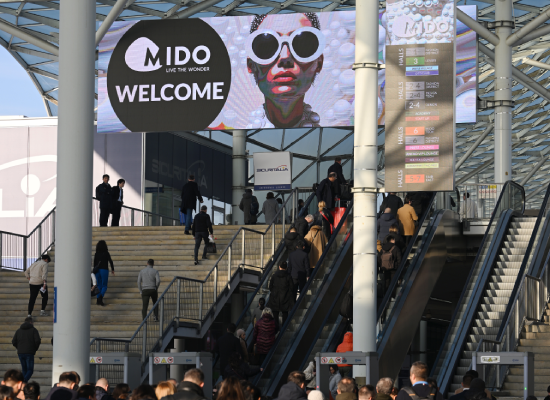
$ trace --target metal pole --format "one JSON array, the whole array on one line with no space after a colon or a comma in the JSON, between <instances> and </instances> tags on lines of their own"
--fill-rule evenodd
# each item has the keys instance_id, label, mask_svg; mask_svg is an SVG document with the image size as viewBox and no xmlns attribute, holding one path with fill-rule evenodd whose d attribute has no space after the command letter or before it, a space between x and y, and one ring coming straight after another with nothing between
<instances>
[{"instance_id":1,"label":"metal pole","mask_svg":"<svg viewBox=\"0 0 550 400\"><path fill-rule=\"evenodd\" d=\"M506 103L495 107L495 130L494 134L495 146L494 150L495 158L494 172L495 182L503 183L512 179L512 139L511 135L512 117L512 109L511 105L512 97L512 47L507 43L507 39L512 32L512 24L514 23L513 10L513 0L502 0L495 3L495 20L503 24L503 26L496 28L496 34L500 38L499 42L495 47L495 101L502 101Z\"/></svg>"},{"instance_id":2,"label":"metal pole","mask_svg":"<svg viewBox=\"0 0 550 400\"><path fill-rule=\"evenodd\" d=\"M376 232L377 150L377 101L378 73L378 1L361 1L356 3L356 36L355 63L356 81L354 153L354 177L355 181L354 196L354 221L355 239L353 245L353 308L354 332L359 332L354 336L353 351L376 352L377 297L376 290L377 277L376 266ZM353 367L353 375L366 383L366 366L357 365Z\"/></svg>"},{"instance_id":3,"label":"metal pole","mask_svg":"<svg viewBox=\"0 0 550 400\"><path fill-rule=\"evenodd\" d=\"M143 332L142 337L142 357L141 361L144 362L146 358L147 352L147 320L145 320L142 327Z\"/></svg>"},{"instance_id":4,"label":"metal pole","mask_svg":"<svg viewBox=\"0 0 550 400\"><path fill-rule=\"evenodd\" d=\"M260 240L261 241L260 246L260 268L262 268L263 270L264 262L264 242L265 236L263 235L261 235ZM1 241L0 242L0 251L1 249ZM0 239L1 240L1 237Z\"/></svg>"},{"instance_id":5,"label":"metal pole","mask_svg":"<svg viewBox=\"0 0 550 400\"><path fill-rule=\"evenodd\" d=\"M89 194L92 186L92 177L94 121L94 97L96 2L92 0L60 0L60 11L59 108L57 150L58 157L57 170L57 207L56 276L55 282L57 311L53 329L54 334L52 384L56 383L60 374L66 371L75 371L83 377L89 376L90 311L90 300L89 293L90 273L88 268L78 268L80 260L86 260L90 258L92 200Z\"/></svg>"},{"instance_id":6,"label":"metal pole","mask_svg":"<svg viewBox=\"0 0 550 400\"><path fill-rule=\"evenodd\" d=\"M28 256L27 254L28 248L28 239L29 238L25 237L23 239L23 269L25 272L28 266L27 264L28 260Z\"/></svg>"},{"instance_id":7,"label":"metal pole","mask_svg":"<svg viewBox=\"0 0 550 400\"><path fill-rule=\"evenodd\" d=\"M177 281L177 296L176 313L176 317L179 318L180 318L181 302L181 281L179 278Z\"/></svg>"},{"instance_id":8,"label":"metal pole","mask_svg":"<svg viewBox=\"0 0 550 400\"><path fill-rule=\"evenodd\" d=\"M233 152L232 159L233 169L232 176L233 180L232 191L232 220L233 224L239 223L244 225L244 213L239 209L239 205L246 186L246 164L247 160L246 155L246 130L233 130Z\"/></svg>"},{"instance_id":9,"label":"metal pole","mask_svg":"<svg viewBox=\"0 0 550 400\"><path fill-rule=\"evenodd\" d=\"M132 208L131 213L131 226L133 227L135 224L135 212Z\"/></svg>"},{"instance_id":10,"label":"metal pole","mask_svg":"<svg viewBox=\"0 0 550 400\"><path fill-rule=\"evenodd\" d=\"M204 286L202 282L200 284L199 303L199 320L202 321L203 309L203 292Z\"/></svg>"},{"instance_id":11,"label":"metal pole","mask_svg":"<svg viewBox=\"0 0 550 400\"><path fill-rule=\"evenodd\" d=\"M42 255L42 225L39 225L38 228L38 255Z\"/></svg>"},{"instance_id":12,"label":"metal pole","mask_svg":"<svg viewBox=\"0 0 550 400\"><path fill-rule=\"evenodd\" d=\"M164 313L164 298L165 297L161 298L159 316L159 338L162 338L163 334Z\"/></svg>"},{"instance_id":13,"label":"metal pole","mask_svg":"<svg viewBox=\"0 0 550 400\"><path fill-rule=\"evenodd\" d=\"M245 238L245 231L243 228L242 233L242 253L241 264L245 265L245 245L246 247Z\"/></svg>"},{"instance_id":14,"label":"metal pole","mask_svg":"<svg viewBox=\"0 0 550 400\"><path fill-rule=\"evenodd\" d=\"M227 282L229 283L231 279L231 272L232 254L232 246L230 246L228 250L228 273Z\"/></svg>"},{"instance_id":15,"label":"metal pole","mask_svg":"<svg viewBox=\"0 0 550 400\"><path fill-rule=\"evenodd\" d=\"M214 299L213 297L214 303L215 305L217 301L217 297L218 279L218 264L216 264L214 270L214 286L213 291Z\"/></svg>"}]
</instances>

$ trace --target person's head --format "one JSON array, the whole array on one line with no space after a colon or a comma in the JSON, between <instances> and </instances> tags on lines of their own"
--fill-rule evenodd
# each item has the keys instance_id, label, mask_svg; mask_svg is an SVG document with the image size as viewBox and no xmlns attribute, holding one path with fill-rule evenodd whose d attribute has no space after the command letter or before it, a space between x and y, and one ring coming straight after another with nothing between
<instances>
[{"instance_id":1,"label":"person's head","mask_svg":"<svg viewBox=\"0 0 550 400\"><path fill-rule=\"evenodd\" d=\"M262 317L267 316L265 315L270 315L273 319L273 313L271 309L271 308L266 307L262 312Z\"/></svg>"},{"instance_id":2,"label":"person's head","mask_svg":"<svg viewBox=\"0 0 550 400\"><path fill-rule=\"evenodd\" d=\"M259 400L262 398L262 394L260 389L249 382L247 381L241 382L241 383L244 395L246 400Z\"/></svg>"},{"instance_id":3,"label":"person's head","mask_svg":"<svg viewBox=\"0 0 550 400\"><path fill-rule=\"evenodd\" d=\"M321 391L317 390L311 390L308 394L308 400L325 400L325 396L324 395Z\"/></svg>"},{"instance_id":4,"label":"person's head","mask_svg":"<svg viewBox=\"0 0 550 400\"><path fill-rule=\"evenodd\" d=\"M104 183L108 183L110 179L109 175L105 174L104 174L102 178Z\"/></svg>"},{"instance_id":5,"label":"person's head","mask_svg":"<svg viewBox=\"0 0 550 400\"><path fill-rule=\"evenodd\" d=\"M266 199L270 199L274 198L274 193L272 192L268 192L266 196Z\"/></svg>"},{"instance_id":6,"label":"person's head","mask_svg":"<svg viewBox=\"0 0 550 400\"><path fill-rule=\"evenodd\" d=\"M240 381L234 377L230 377L222 381L221 385L218 391L217 400L245 400L244 395Z\"/></svg>"},{"instance_id":7,"label":"person's head","mask_svg":"<svg viewBox=\"0 0 550 400\"><path fill-rule=\"evenodd\" d=\"M23 385L24 377L21 371L14 369L10 369L5 372L2 383L1 384L12 388L14 396L17 396L22 389Z\"/></svg>"},{"instance_id":8,"label":"person's head","mask_svg":"<svg viewBox=\"0 0 550 400\"><path fill-rule=\"evenodd\" d=\"M257 15L251 25L250 35L245 44L248 72L252 74L260 90L266 98L266 102L281 107L288 103L295 104L296 99L302 99L313 83L317 74L322 71L324 56L325 40L317 15L313 13L296 13L282 18L276 15Z\"/></svg>"},{"instance_id":9,"label":"person's head","mask_svg":"<svg viewBox=\"0 0 550 400\"><path fill-rule=\"evenodd\" d=\"M134 400L157 400L157 399L154 388L151 386L147 384L142 384L132 391L131 399Z\"/></svg>"},{"instance_id":10,"label":"person's head","mask_svg":"<svg viewBox=\"0 0 550 400\"><path fill-rule=\"evenodd\" d=\"M147 261L147 265L153 267L154 267L154 259L150 259Z\"/></svg>"},{"instance_id":11,"label":"person's head","mask_svg":"<svg viewBox=\"0 0 550 400\"><path fill-rule=\"evenodd\" d=\"M28 317L26 318L25 318L24 322L27 323L33 324L33 319L32 317Z\"/></svg>"},{"instance_id":12,"label":"person's head","mask_svg":"<svg viewBox=\"0 0 550 400\"><path fill-rule=\"evenodd\" d=\"M195 176L192 174L191 173L188 177L188 181L195 181Z\"/></svg>"},{"instance_id":13,"label":"person's head","mask_svg":"<svg viewBox=\"0 0 550 400\"><path fill-rule=\"evenodd\" d=\"M77 395L78 399L83 399L94 400L95 398L95 387L91 384L86 384L78 388ZM116 399L119 397L113 397Z\"/></svg>"},{"instance_id":14,"label":"person's head","mask_svg":"<svg viewBox=\"0 0 550 400\"><path fill-rule=\"evenodd\" d=\"M120 178L117 182L117 186L121 188L123 188L125 185L125 180L121 178L121 180Z\"/></svg>"},{"instance_id":15,"label":"person's head","mask_svg":"<svg viewBox=\"0 0 550 400\"><path fill-rule=\"evenodd\" d=\"M72 372L63 372L59 377L58 387L62 387L73 390L72 389L77 385L77 379L76 375ZM101 378L96 385L96 386L100 386L99 384L102 379L106 381L107 383L107 388L104 388L107 392L108 388L108 383L106 379L105 378Z\"/></svg>"},{"instance_id":16,"label":"person's head","mask_svg":"<svg viewBox=\"0 0 550 400\"><path fill-rule=\"evenodd\" d=\"M277 198L276 200L278 204L282 204L283 203L282 198Z\"/></svg>"},{"instance_id":17,"label":"person's head","mask_svg":"<svg viewBox=\"0 0 550 400\"><path fill-rule=\"evenodd\" d=\"M0 400L15 400L15 395L13 390L12 387L3 384L1 385L0 386Z\"/></svg>"},{"instance_id":18,"label":"person's head","mask_svg":"<svg viewBox=\"0 0 550 400\"><path fill-rule=\"evenodd\" d=\"M426 381L428 378L429 374L428 367L425 363L418 361L412 364L410 371L410 380L413 385L417 382L422 381Z\"/></svg>"},{"instance_id":19,"label":"person's head","mask_svg":"<svg viewBox=\"0 0 550 400\"><path fill-rule=\"evenodd\" d=\"M81 381L81 378L79 374L75 371L69 371L71 372L75 375L76 379L76 384L79 385Z\"/></svg>"},{"instance_id":20,"label":"person's head","mask_svg":"<svg viewBox=\"0 0 550 400\"><path fill-rule=\"evenodd\" d=\"M156 399L161 399L166 396L175 394L176 389L173 383L167 381L163 381L159 383L155 389Z\"/></svg>"},{"instance_id":21,"label":"person's head","mask_svg":"<svg viewBox=\"0 0 550 400\"><path fill-rule=\"evenodd\" d=\"M249 194L253 194L253 193L252 189L245 189L245 193Z\"/></svg>"},{"instance_id":22,"label":"person's head","mask_svg":"<svg viewBox=\"0 0 550 400\"><path fill-rule=\"evenodd\" d=\"M340 381L337 386L337 392L338 394L347 393L353 393L355 389L355 382L353 378L345 377L343 377Z\"/></svg>"},{"instance_id":23,"label":"person's head","mask_svg":"<svg viewBox=\"0 0 550 400\"><path fill-rule=\"evenodd\" d=\"M378 393L382 393L388 395L390 395L394 386L394 380L388 377L382 377L378 382L376 386L376 390Z\"/></svg>"},{"instance_id":24,"label":"person's head","mask_svg":"<svg viewBox=\"0 0 550 400\"><path fill-rule=\"evenodd\" d=\"M358 400L370 400L375 398L376 396L376 392L375 387L369 384L361 387L358 392Z\"/></svg>"},{"instance_id":25,"label":"person's head","mask_svg":"<svg viewBox=\"0 0 550 400\"><path fill-rule=\"evenodd\" d=\"M96 383L95 387L100 387L107 391L109 390L109 383L107 379L105 378L100 378Z\"/></svg>"},{"instance_id":26,"label":"person's head","mask_svg":"<svg viewBox=\"0 0 550 400\"><path fill-rule=\"evenodd\" d=\"M108 248L106 243L105 240L101 240L97 242L96 247L96 253L101 253L108 252Z\"/></svg>"},{"instance_id":27,"label":"person's head","mask_svg":"<svg viewBox=\"0 0 550 400\"><path fill-rule=\"evenodd\" d=\"M283 261L279 267L280 270L285 270L286 272L288 265L286 261Z\"/></svg>"},{"instance_id":28,"label":"person's head","mask_svg":"<svg viewBox=\"0 0 550 400\"><path fill-rule=\"evenodd\" d=\"M479 378L473 378L470 384L469 393L479 393L483 392L484 393L486 388L484 380L483 380Z\"/></svg>"},{"instance_id":29,"label":"person's head","mask_svg":"<svg viewBox=\"0 0 550 400\"><path fill-rule=\"evenodd\" d=\"M204 375L203 371L197 368L194 368L190 369L185 373L183 381L186 382L190 382L195 384L200 387L204 387Z\"/></svg>"},{"instance_id":30,"label":"person's head","mask_svg":"<svg viewBox=\"0 0 550 400\"><path fill-rule=\"evenodd\" d=\"M472 375L467 374L463 376L462 382L461 384L463 388L470 388L471 383L473 379L474 379Z\"/></svg>"},{"instance_id":31,"label":"person's head","mask_svg":"<svg viewBox=\"0 0 550 400\"><path fill-rule=\"evenodd\" d=\"M322 211L325 207L326 209L326 205L325 201L321 201L318 203L318 207L319 211Z\"/></svg>"},{"instance_id":32,"label":"person's head","mask_svg":"<svg viewBox=\"0 0 550 400\"><path fill-rule=\"evenodd\" d=\"M342 162L341 156L340 158L339 156L335 158L335 162L339 164L343 163Z\"/></svg>"},{"instance_id":33,"label":"person's head","mask_svg":"<svg viewBox=\"0 0 550 400\"><path fill-rule=\"evenodd\" d=\"M241 339L245 339L246 337L246 332L242 329L238 329L236 333L236 336Z\"/></svg>"},{"instance_id":34,"label":"person's head","mask_svg":"<svg viewBox=\"0 0 550 400\"><path fill-rule=\"evenodd\" d=\"M406 196L404 200L405 205L406 204L410 204L411 202L411 200L409 196Z\"/></svg>"},{"instance_id":35,"label":"person's head","mask_svg":"<svg viewBox=\"0 0 550 400\"><path fill-rule=\"evenodd\" d=\"M384 211L385 214L390 214L391 212L391 208L387 207Z\"/></svg>"},{"instance_id":36,"label":"person's head","mask_svg":"<svg viewBox=\"0 0 550 400\"><path fill-rule=\"evenodd\" d=\"M309 214L305 217L305 219L308 223L309 224L313 223L314 219L313 215Z\"/></svg>"},{"instance_id":37,"label":"person's head","mask_svg":"<svg viewBox=\"0 0 550 400\"><path fill-rule=\"evenodd\" d=\"M26 400L39 400L40 398L40 386L37 382L33 381L31 381L26 384L23 390L24 395Z\"/></svg>"},{"instance_id":38,"label":"person's head","mask_svg":"<svg viewBox=\"0 0 550 400\"><path fill-rule=\"evenodd\" d=\"M479 373L475 370L471 370L467 371L465 375L471 375L473 379L479 378ZM550 386L549 387L550 389Z\"/></svg>"},{"instance_id":39,"label":"person's head","mask_svg":"<svg viewBox=\"0 0 550 400\"><path fill-rule=\"evenodd\" d=\"M112 397L116 400L122 397L126 399L130 392L130 388L128 384L124 383L120 383L118 384L117 384L112 394Z\"/></svg>"},{"instance_id":40,"label":"person's head","mask_svg":"<svg viewBox=\"0 0 550 400\"><path fill-rule=\"evenodd\" d=\"M171 378L166 381L169 382L173 384L176 389L178 385L178 384L177 380L173 378Z\"/></svg>"},{"instance_id":41,"label":"person's head","mask_svg":"<svg viewBox=\"0 0 550 400\"><path fill-rule=\"evenodd\" d=\"M304 241L300 240L298 241L297 241L296 245L296 249L302 250L305 249L305 245Z\"/></svg>"},{"instance_id":42,"label":"person's head","mask_svg":"<svg viewBox=\"0 0 550 400\"><path fill-rule=\"evenodd\" d=\"M287 382L292 382L294 383L301 388L304 389L306 381L306 378L304 373L300 371L294 371L290 373L288 377Z\"/></svg>"},{"instance_id":43,"label":"person's head","mask_svg":"<svg viewBox=\"0 0 550 400\"><path fill-rule=\"evenodd\" d=\"M266 303L266 299L262 297L262 298L259 299L259 305L262 310L264 308Z\"/></svg>"},{"instance_id":44,"label":"person's head","mask_svg":"<svg viewBox=\"0 0 550 400\"><path fill-rule=\"evenodd\" d=\"M392 233L398 234L399 232L399 226L396 224L392 224L390 227L389 232Z\"/></svg>"},{"instance_id":45,"label":"person's head","mask_svg":"<svg viewBox=\"0 0 550 400\"><path fill-rule=\"evenodd\" d=\"M334 364L330 364L332 365L329 365L329 369L331 374L332 375L336 374L339 370L339 369L338 365Z\"/></svg>"},{"instance_id":46,"label":"person's head","mask_svg":"<svg viewBox=\"0 0 550 400\"><path fill-rule=\"evenodd\" d=\"M290 232L295 232L293 233L297 232L296 228L295 227L291 227Z\"/></svg>"},{"instance_id":47,"label":"person's head","mask_svg":"<svg viewBox=\"0 0 550 400\"><path fill-rule=\"evenodd\" d=\"M206 207L208 206L205 205L201 206L201 212L202 212L206 213L208 208Z\"/></svg>"},{"instance_id":48,"label":"person's head","mask_svg":"<svg viewBox=\"0 0 550 400\"><path fill-rule=\"evenodd\" d=\"M328 179L332 182L336 181L337 177L337 176L336 172L332 172L328 175Z\"/></svg>"},{"instance_id":49,"label":"person's head","mask_svg":"<svg viewBox=\"0 0 550 400\"><path fill-rule=\"evenodd\" d=\"M234 323L230 323L228 327L227 326L227 331L232 334L234 334L236 330L237 329L235 324Z\"/></svg>"},{"instance_id":50,"label":"person's head","mask_svg":"<svg viewBox=\"0 0 550 400\"><path fill-rule=\"evenodd\" d=\"M51 259L48 254L43 254L41 257L42 260L48 263L51 262Z\"/></svg>"},{"instance_id":51,"label":"person's head","mask_svg":"<svg viewBox=\"0 0 550 400\"><path fill-rule=\"evenodd\" d=\"M298 202L298 206L302 206L304 205L304 201L303 199L299 199Z\"/></svg>"}]
</instances>

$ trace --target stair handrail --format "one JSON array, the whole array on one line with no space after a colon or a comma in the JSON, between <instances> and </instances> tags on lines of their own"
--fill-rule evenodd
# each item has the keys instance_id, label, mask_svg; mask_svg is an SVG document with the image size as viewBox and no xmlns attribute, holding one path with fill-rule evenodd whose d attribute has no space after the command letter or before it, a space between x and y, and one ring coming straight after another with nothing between
<instances>
[{"instance_id":1,"label":"stair handrail","mask_svg":"<svg viewBox=\"0 0 550 400\"><path fill-rule=\"evenodd\" d=\"M512 207L517 208L521 207L521 211L517 210L523 214L525 209L525 192L522 186L512 181L507 181L504 185L500 194L486 231L480 244L478 252L470 270L469 274L456 307L454 311L448 328L432 369L431 375L433 376L442 356L443 347L449 339L453 325L453 321L456 320L460 307L466 295L468 284L472 278L475 266L480 260L481 252L489 239L489 236L493 237L496 230L491 234L491 227L494 223L498 230L501 215ZM438 385L443 394L447 391L447 387L450 383L449 379L442 381L444 374L441 370L437 377ZM447 353L451 357L454 351L462 352L463 345L455 343ZM519 206L512 193L513 190L519 192L521 196L521 203ZM460 333L464 328L465 323L464 318L459 324L456 334ZM453 362L449 365L445 363L446 370L451 369L454 371L457 363ZM468 308L470 308L470 304L473 298L472 296L468 302ZM474 293L479 284L479 282L474 288Z\"/></svg>"},{"instance_id":2,"label":"stair handrail","mask_svg":"<svg viewBox=\"0 0 550 400\"><path fill-rule=\"evenodd\" d=\"M297 205L298 195L302 188L294 188L277 213L271 224L263 232L245 227L239 228L204 280L193 279L179 276L172 279L130 339L125 340L129 349L142 355L142 368L145 372L145 367L149 361L148 354L160 348L168 329L172 327L174 322L182 318L198 322L201 327L203 322L212 312L215 308L218 300L218 293L222 293L232 281L236 274L244 272L244 265L254 265L246 262L246 231L260 236L260 265L255 267L263 273L264 267L264 239L271 232L271 244L272 250L271 254L275 254L275 237L278 231L277 226L282 225L280 242L284 236L285 229L286 207L291 201ZM182 295L185 295L185 290L181 290L182 284L196 290L199 296L198 310L195 316L186 315L181 317ZM111 343L116 346L115 341L109 338L96 337L91 340L90 346L96 345L100 347L102 352L114 352L106 346ZM220 291L218 284L218 273L227 254L227 282ZM213 300L205 311L204 287L208 284L212 279L213 289ZM233 263L232 256L232 248L237 242L239 236L241 236L241 262ZM157 311L159 315L158 321L154 321L153 316ZM150 338L149 330L154 331L156 337ZM275 223L281 217L282 224ZM271 262L272 256L267 263ZM119 339L116 343L120 343Z\"/></svg>"}]
</instances>

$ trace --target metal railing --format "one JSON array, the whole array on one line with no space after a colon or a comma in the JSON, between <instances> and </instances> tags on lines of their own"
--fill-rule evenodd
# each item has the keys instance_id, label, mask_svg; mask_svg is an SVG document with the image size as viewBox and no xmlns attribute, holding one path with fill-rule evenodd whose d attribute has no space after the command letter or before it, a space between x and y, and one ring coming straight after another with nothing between
<instances>
[{"instance_id":1,"label":"metal railing","mask_svg":"<svg viewBox=\"0 0 550 400\"><path fill-rule=\"evenodd\" d=\"M54 207L29 235L24 235L8 232L0 231L0 267L6 269L20 271L24 271L44 254L52 248L55 242L55 222L56 208ZM120 226L174 226L179 225L179 220L173 218L134 208L123 205L121 211ZM99 227L99 201L93 197L92 210L92 227Z\"/></svg>"},{"instance_id":2,"label":"metal railing","mask_svg":"<svg viewBox=\"0 0 550 400\"><path fill-rule=\"evenodd\" d=\"M278 244L284 239L287 209L296 210L297 200L301 192L298 187L291 192L276 215L275 220L281 219L282 224L271 223L264 232L244 227L240 228L220 255L214 266L204 280L198 280L177 276L169 284L130 339L123 340L97 337L90 342L90 351L97 352L118 352L122 348L126 351L141 353L142 371L146 371L149 353L161 350L162 342L168 328L172 327L174 321L188 321L202 326L203 322L214 311L220 295L231 282L237 273L243 273L245 268L252 268L263 272L265 266L269 263L272 256L266 259L265 255L273 255ZM295 212L290 212L291 222L294 222ZM158 313L158 322L154 317Z\"/></svg>"},{"instance_id":3,"label":"metal railing","mask_svg":"<svg viewBox=\"0 0 550 400\"><path fill-rule=\"evenodd\" d=\"M458 194L459 213L461 220L467 219L468 220L490 219L493 213L505 184L501 183L489 183L485 184L463 184L456 187Z\"/></svg>"}]
</instances>

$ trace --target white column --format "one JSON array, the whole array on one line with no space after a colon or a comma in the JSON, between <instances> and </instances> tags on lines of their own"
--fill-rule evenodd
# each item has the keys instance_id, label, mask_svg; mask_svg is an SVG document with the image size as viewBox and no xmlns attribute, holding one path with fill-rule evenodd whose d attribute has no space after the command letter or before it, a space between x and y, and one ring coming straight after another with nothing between
<instances>
[{"instance_id":1,"label":"white column","mask_svg":"<svg viewBox=\"0 0 550 400\"><path fill-rule=\"evenodd\" d=\"M495 160L494 171L496 183L503 183L508 180L512 180L512 140L511 136L512 114L512 108L508 105L495 107L495 130L494 134L495 140L495 150L494 148ZM496 28L496 33L500 40L495 49L495 101L502 100L510 102L512 99L512 47L507 44L506 40L512 32L512 28L508 26ZM495 3L495 21L500 22L510 22L514 21L513 14L513 5L512 0L500 0Z\"/></svg>"},{"instance_id":2,"label":"white column","mask_svg":"<svg viewBox=\"0 0 550 400\"><path fill-rule=\"evenodd\" d=\"M244 224L244 213L238 208L243 195L246 182L246 164L247 160L246 155L246 130L233 130L233 180L232 185L233 189L232 194L232 220L234 224L236 220L240 225Z\"/></svg>"},{"instance_id":3,"label":"white column","mask_svg":"<svg viewBox=\"0 0 550 400\"><path fill-rule=\"evenodd\" d=\"M56 237L55 246L56 253L55 262L56 313L53 334L54 342L52 383L56 383L61 372L75 370L84 379L89 376L90 320L90 283L92 239L91 232L92 208L92 171L94 116L94 83L96 4L95 0L62 0L60 7L59 107L58 140Z\"/></svg>"},{"instance_id":4,"label":"white column","mask_svg":"<svg viewBox=\"0 0 550 400\"><path fill-rule=\"evenodd\" d=\"M354 150L354 179L355 185L354 196L353 289L353 311L354 351L376 352L376 321L377 307L376 282L377 278L376 265L376 200L377 178L377 129L378 41L378 1L363 1L356 2L356 31L355 76L356 82ZM366 378L366 368L362 366L355 366L353 372L355 377Z\"/></svg>"}]
</instances>

